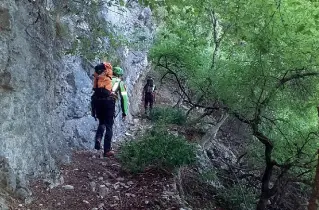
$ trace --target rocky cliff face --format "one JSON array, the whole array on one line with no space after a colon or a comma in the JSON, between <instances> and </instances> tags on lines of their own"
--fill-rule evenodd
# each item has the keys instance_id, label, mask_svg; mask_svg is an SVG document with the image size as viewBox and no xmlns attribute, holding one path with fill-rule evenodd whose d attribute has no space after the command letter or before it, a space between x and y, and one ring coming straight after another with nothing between
<instances>
[{"instance_id":1,"label":"rocky cliff face","mask_svg":"<svg viewBox=\"0 0 319 210\"><path fill-rule=\"evenodd\" d=\"M57 15L57 11L61 8L72 10L67 1L22 1L9 0L0 2L0 144L0 189L20 194L25 195L28 178L40 175L57 182L56 163L60 161L69 161L70 151L75 148L92 148L94 135L97 124L90 116L89 104L90 100L93 68L88 63L95 64L100 60L84 60L78 54L64 55L63 52L65 43L73 42L78 33L90 33L90 22L86 20L84 13L73 13ZM137 81L141 79L147 68L147 44L152 38L153 26L151 20L151 10L139 6L136 2L132 1L125 7L108 3L104 3L99 6L98 17L110 23L104 27L114 26L117 30L115 35L127 37L128 43L133 42L140 43L142 47L131 47L127 44L120 45L115 52L115 56L119 58L119 63L125 70L124 76L128 89L131 113L135 114L139 112L139 99ZM126 124L133 120L131 115L125 125L116 118L114 140L118 140L125 130ZM57 17L68 29L68 38L62 37L61 29L57 24ZM105 45L100 49L107 51L109 46ZM100 39L108 39L107 35ZM86 4L91 1L82 1Z\"/></svg>"}]
</instances>

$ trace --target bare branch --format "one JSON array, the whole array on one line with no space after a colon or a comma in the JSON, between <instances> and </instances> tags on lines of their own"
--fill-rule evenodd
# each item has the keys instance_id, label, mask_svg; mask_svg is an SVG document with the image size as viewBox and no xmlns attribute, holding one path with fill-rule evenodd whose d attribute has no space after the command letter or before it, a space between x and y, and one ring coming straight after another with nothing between
<instances>
[{"instance_id":1,"label":"bare branch","mask_svg":"<svg viewBox=\"0 0 319 210\"><path fill-rule=\"evenodd\" d=\"M288 82L292 80L305 78L308 77L315 76L319 76L319 72L308 72L306 73L298 73L288 76L289 77L284 76L279 82L276 87L277 88L281 87L283 85ZM302 68L301 70L303 70Z\"/></svg>"}]
</instances>

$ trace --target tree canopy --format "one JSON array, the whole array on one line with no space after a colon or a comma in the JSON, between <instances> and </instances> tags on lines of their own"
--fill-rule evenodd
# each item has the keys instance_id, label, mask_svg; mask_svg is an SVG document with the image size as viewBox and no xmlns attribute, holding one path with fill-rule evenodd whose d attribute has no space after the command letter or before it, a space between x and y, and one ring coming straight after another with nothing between
<instances>
[{"instance_id":1,"label":"tree canopy","mask_svg":"<svg viewBox=\"0 0 319 210\"><path fill-rule=\"evenodd\" d=\"M258 0L203 0L161 1L151 0L146 2L156 11L159 27L154 45L150 55L157 68L165 74L174 74L186 97L185 101L194 106L210 108L216 100L223 104L220 108L232 114L244 123L248 124L252 130L252 134L264 147L264 154L265 168L262 183L260 200L264 199L264 204L258 203L258 209L265 209L266 202L276 191L276 184L281 182L283 176L296 176L309 178L309 168L314 165L315 152L319 145L317 137L318 125L317 107L318 103L319 61L318 51L319 45L319 2L308 0L276 0L272 1ZM275 180L272 173L275 167L279 170ZM269 187L272 179L275 183L275 187Z\"/></svg>"}]
</instances>

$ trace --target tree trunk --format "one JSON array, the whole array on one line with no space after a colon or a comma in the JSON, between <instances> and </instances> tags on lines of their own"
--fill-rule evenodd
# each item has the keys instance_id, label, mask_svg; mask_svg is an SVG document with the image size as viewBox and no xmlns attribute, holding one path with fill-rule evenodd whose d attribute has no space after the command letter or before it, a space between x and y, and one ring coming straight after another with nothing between
<instances>
[{"instance_id":1,"label":"tree trunk","mask_svg":"<svg viewBox=\"0 0 319 210\"><path fill-rule=\"evenodd\" d=\"M270 181L272 174L273 168L273 164L271 163L267 163L264 173L263 177L262 178L262 182L261 195L257 206L257 210L266 210L267 204L268 204L268 200L274 195L274 189L270 189L269 184L270 186Z\"/></svg>"},{"instance_id":2,"label":"tree trunk","mask_svg":"<svg viewBox=\"0 0 319 210\"><path fill-rule=\"evenodd\" d=\"M265 161L266 165L262 179L261 193L259 201L257 205L257 210L266 210L267 204L268 204L268 200L275 194L277 186L274 185L273 188L270 188L270 183L273 171L274 163L271 158L272 155L273 145L269 138L262 133L258 131L257 127L253 127L253 131L256 138L257 137L259 141L263 143L265 147Z\"/></svg>"},{"instance_id":3,"label":"tree trunk","mask_svg":"<svg viewBox=\"0 0 319 210\"><path fill-rule=\"evenodd\" d=\"M268 201L269 198L260 198L258 204L257 203L257 208L255 209L260 210L266 210L267 205Z\"/></svg>"},{"instance_id":4,"label":"tree trunk","mask_svg":"<svg viewBox=\"0 0 319 210\"><path fill-rule=\"evenodd\" d=\"M208 138L202 138L204 139L202 143L201 144L203 149L205 150L210 149L210 148L212 145L212 141L216 139L217 134L220 128L224 123L230 114L226 113L224 114L223 114L217 123L211 130L208 135L205 136Z\"/></svg>"},{"instance_id":5,"label":"tree trunk","mask_svg":"<svg viewBox=\"0 0 319 210\"><path fill-rule=\"evenodd\" d=\"M316 171L316 175L315 178L313 191L311 197L309 201L308 210L319 210L319 148L318 151L318 162Z\"/></svg>"}]
</instances>

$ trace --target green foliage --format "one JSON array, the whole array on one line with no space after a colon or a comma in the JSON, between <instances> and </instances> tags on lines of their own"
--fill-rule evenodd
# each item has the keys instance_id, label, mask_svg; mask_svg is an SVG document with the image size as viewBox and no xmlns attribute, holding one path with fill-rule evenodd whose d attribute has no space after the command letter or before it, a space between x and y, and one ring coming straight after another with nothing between
<instances>
[{"instance_id":1,"label":"green foliage","mask_svg":"<svg viewBox=\"0 0 319 210\"><path fill-rule=\"evenodd\" d=\"M153 109L151 113L151 120L159 123L166 124L173 124L182 125L186 123L187 118L185 112L181 109L169 107L157 107Z\"/></svg>"},{"instance_id":2,"label":"green foliage","mask_svg":"<svg viewBox=\"0 0 319 210\"><path fill-rule=\"evenodd\" d=\"M202 172L200 175L200 177L204 182L209 181L213 181L218 179L218 175L216 170L209 170Z\"/></svg>"},{"instance_id":3,"label":"green foliage","mask_svg":"<svg viewBox=\"0 0 319 210\"><path fill-rule=\"evenodd\" d=\"M80 55L88 60L92 60L96 59L105 60L106 57L108 61L114 62L118 58L114 57L118 48L126 44L127 44L127 39L118 33L119 29L101 16L101 9L105 2L99 0L97 1L77 2L68 3L69 9L73 14L75 14L84 18L77 21L79 25L84 24L80 27L77 27L77 36L73 38L71 43L65 51L65 54L70 55ZM122 5L116 4L119 8Z\"/></svg>"},{"instance_id":4,"label":"green foliage","mask_svg":"<svg viewBox=\"0 0 319 210\"><path fill-rule=\"evenodd\" d=\"M255 188L247 186L243 183L239 182L231 185L224 188L218 189L215 190L216 194L215 200L219 202L221 207L223 207L226 209L247 210L251 210L255 209L256 205L256 200L258 196L258 193ZM204 182L221 182L223 176L223 171L215 168L205 171L201 173L199 178Z\"/></svg>"},{"instance_id":5,"label":"green foliage","mask_svg":"<svg viewBox=\"0 0 319 210\"><path fill-rule=\"evenodd\" d=\"M319 146L318 139L318 118L316 108L319 102L319 58L318 53L319 27L319 1L299 0L273 1L255 0L197 0L169 1L147 0L153 8L161 8L161 13L159 17L163 21L157 34L154 46L151 51L150 56L157 70L164 74L169 73L179 78L179 83L188 93L187 99L204 106L213 104L216 100L226 106L229 113L233 114L247 124L254 132L255 137L247 149L249 162L252 166L265 167L265 144L273 146L270 160L283 165L292 166L285 175L309 180L313 175L307 170L314 165L315 152ZM224 196L226 201L230 200L231 209L249 209L255 195L243 186L239 188L235 186L226 190ZM246 207L239 206L244 195L249 195ZM278 179L278 174L272 172L272 180ZM228 199L227 195L233 196Z\"/></svg>"},{"instance_id":6,"label":"green foliage","mask_svg":"<svg viewBox=\"0 0 319 210\"><path fill-rule=\"evenodd\" d=\"M194 145L187 143L185 139L181 137L177 137L168 133L167 131L158 127L156 127L147 134L136 141L130 141L123 144L120 151L119 158L123 168L132 172L140 172L147 168L151 167L156 168L163 169L171 171L181 166L186 165L192 164L196 161L195 149Z\"/></svg>"},{"instance_id":7,"label":"green foliage","mask_svg":"<svg viewBox=\"0 0 319 210\"><path fill-rule=\"evenodd\" d=\"M318 103L319 63L318 48L319 26L318 28L319 6L318 2L305 0L299 1L295 0L281 1L243 0L235 1L214 0L154 1L148 2L154 7L160 7L167 11L163 17L163 22L156 36L156 40L150 55L159 71L166 72L174 72L185 85L191 94L193 101L197 101L200 96L204 105L216 100L220 101L232 111L250 120L259 115L259 129L270 138L275 147L273 158L282 163L296 161L305 163L310 161L319 145L314 135L307 134L317 132L317 115L315 107Z\"/></svg>"},{"instance_id":8,"label":"green foliage","mask_svg":"<svg viewBox=\"0 0 319 210\"><path fill-rule=\"evenodd\" d=\"M193 8L188 5L180 6L171 5L173 6L166 8L168 12L165 18L165 22L160 27L159 31L156 36L155 42L149 56L154 59L154 62L163 61L163 63L170 63L169 67L174 70L176 70L177 75L184 80L185 80L186 84L194 90L207 89L210 78L210 69L211 63L209 60L212 56L210 41L206 40L211 36L211 32L207 25L209 24L207 16L197 10L193 10ZM162 68L157 68L164 72L168 69Z\"/></svg>"},{"instance_id":9,"label":"green foliage","mask_svg":"<svg viewBox=\"0 0 319 210\"><path fill-rule=\"evenodd\" d=\"M56 25L55 23L56 31L56 36L63 39L64 38L70 38L69 35L69 29L67 25L62 23L58 20L56 20Z\"/></svg>"},{"instance_id":10,"label":"green foliage","mask_svg":"<svg viewBox=\"0 0 319 210\"><path fill-rule=\"evenodd\" d=\"M79 55L89 60L93 60L98 59L103 60L107 60L113 63L118 62L117 53L118 49L124 46L132 49L141 50L149 49L148 48L152 39L149 31L138 26L139 25L134 26L134 30L130 31L124 26L122 27L113 24L105 18L102 11L104 7L117 7L116 14L125 16L125 12L126 2L122 0L118 1L112 1L97 0L93 1L72 1L67 4L67 11L80 17L75 23L79 25L76 28L76 35L67 47L66 46L65 54L70 55ZM65 3L61 2L58 2L60 10L66 7Z\"/></svg>"},{"instance_id":11,"label":"green foliage","mask_svg":"<svg viewBox=\"0 0 319 210\"><path fill-rule=\"evenodd\" d=\"M244 210L254 210L256 207L256 203L257 193L255 189L242 184L236 184L219 191L218 189L217 194L217 198L221 200L222 205L226 205L229 209Z\"/></svg>"}]
</instances>

